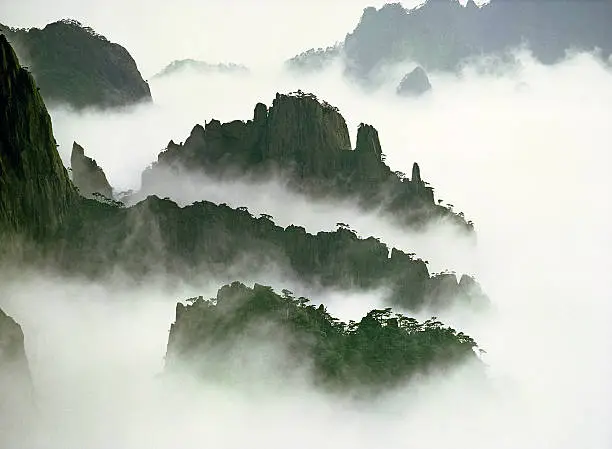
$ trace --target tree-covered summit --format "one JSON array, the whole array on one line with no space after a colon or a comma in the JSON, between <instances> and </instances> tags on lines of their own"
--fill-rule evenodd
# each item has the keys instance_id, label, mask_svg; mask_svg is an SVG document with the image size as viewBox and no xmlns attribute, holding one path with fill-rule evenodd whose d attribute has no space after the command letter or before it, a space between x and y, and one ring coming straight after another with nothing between
<instances>
[{"instance_id":1,"label":"tree-covered summit","mask_svg":"<svg viewBox=\"0 0 612 449\"><path fill-rule=\"evenodd\" d=\"M311 305L305 297L295 298L290 291L284 289L281 296L270 287L256 284L251 289L238 281L220 288L215 299L205 300L202 296L188 299L188 305L177 304L175 323L171 325L165 365L169 371L183 363L203 376L223 376L223 365L214 355L230 352L236 346L244 346L249 351L261 343L277 342L281 339L292 359L286 366L288 370L309 363L316 384L333 391L346 391L359 390L376 391L400 385L416 374L422 374L432 370L444 370L475 359L476 342L470 337L444 325L434 317L424 322L393 312L390 308L370 311L359 321L342 322L328 313L324 305Z\"/></svg>"}]
</instances>

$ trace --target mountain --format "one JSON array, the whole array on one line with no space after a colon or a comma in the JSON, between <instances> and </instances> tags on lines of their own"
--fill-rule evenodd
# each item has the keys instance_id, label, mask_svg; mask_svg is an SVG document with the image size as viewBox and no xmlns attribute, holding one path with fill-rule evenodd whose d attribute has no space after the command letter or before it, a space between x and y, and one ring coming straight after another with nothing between
<instances>
[{"instance_id":1,"label":"mountain","mask_svg":"<svg viewBox=\"0 0 612 449\"><path fill-rule=\"evenodd\" d=\"M473 226L448 208L435 204L433 189L421 179L419 167L415 162L410 180L401 172L393 172L385 162L377 131L371 125L361 124L358 130L355 148L352 149L347 124L338 109L312 95L299 92L286 95L277 94L270 107L260 103L255 106L253 119L246 122L236 120L222 125L217 119L194 127L184 144L169 143L166 150L159 154L157 163L144 172L142 178L142 191L150 193L155 191L155 184L169 172L199 171L217 179L241 177L264 180L281 173L288 180L290 189L313 198L356 199L362 208L369 210L382 210L397 219L401 224L419 229L435 220L446 220L457 224L469 233L473 231Z\"/></svg>"},{"instance_id":2,"label":"mountain","mask_svg":"<svg viewBox=\"0 0 612 449\"><path fill-rule=\"evenodd\" d=\"M71 162L72 180L74 184L78 189L80 194L87 198L92 198L97 194L109 199L113 199L113 190L109 183L103 170L98 165L95 160L85 156L85 149L74 141L71 156Z\"/></svg>"},{"instance_id":3,"label":"mountain","mask_svg":"<svg viewBox=\"0 0 612 449\"><path fill-rule=\"evenodd\" d=\"M31 75L20 66L8 42L1 37L2 70L0 74L1 118L0 157L2 170L0 197L2 206L0 218L6 232L0 236L3 250L19 234L35 243L34 249L25 255L26 261L63 274L101 278L120 270L139 281L158 274L170 274L187 281L211 275L222 277L246 276L253 273L268 274L271 268L279 268L288 276L303 282L324 287L368 289L383 287L387 289L389 301L414 311L424 307L442 308L458 300L477 306L488 302L476 284L467 276L458 282L430 275L425 262L401 251L389 248L375 238L361 239L348 229L310 234L298 226L278 227L267 216L253 217L246 211L204 201L182 208L172 201L152 196L129 208L116 201L97 201L80 196L61 163L54 141L49 116ZM347 145L346 136L333 134L319 135L316 128L301 130L300 138L306 143ZM268 149L283 154L283 134L270 138ZM357 140L359 145L378 151L370 131ZM341 116L332 110L324 123L336 127ZM255 123L269 119L265 108L258 107ZM101 172L91 162L87 162L96 174ZM81 152L77 147L74 157L81 158ZM324 113L311 103L314 112Z\"/></svg>"},{"instance_id":4,"label":"mountain","mask_svg":"<svg viewBox=\"0 0 612 449\"><path fill-rule=\"evenodd\" d=\"M241 74L249 74L249 69L245 65L232 63L227 64L223 63L213 64L207 62L190 59L185 59L183 60L175 60L154 76L154 78L164 77L165 76L188 70L203 74L214 73Z\"/></svg>"},{"instance_id":5,"label":"mountain","mask_svg":"<svg viewBox=\"0 0 612 449\"><path fill-rule=\"evenodd\" d=\"M236 281L219 289L215 298L207 301L201 296L188 299L188 305L178 304L176 308L176 318L170 329L166 357L166 371L171 372L178 367L188 367L203 378L221 377L226 384L235 375L230 367L233 359L248 360L241 367L239 375L254 372L247 365L249 357L241 351L246 347L248 352L256 352L258 344L276 351L286 350L292 361L272 366L272 371L280 378L285 380L291 377L292 371L310 365L315 384L330 390L345 392L364 391L372 393L397 386L411 378L414 374L451 367L463 362L478 360L475 354L476 343L470 337L443 325L434 318L422 323L400 314L392 315L391 309L372 310L358 322L343 323L331 316L323 306L309 305L306 297L294 298L290 291L284 289L282 297L270 287L255 284L252 289ZM254 376L249 374L248 383L255 382ZM275 361L273 355L267 357L272 365ZM279 342L279 335L283 335L281 348Z\"/></svg>"},{"instance_id":6,"label":"mountain","mask_svg":"<svg viewBox=\"0 0 612 449\"><path fill-rule=\"evenodd\" d=\"M347 72L352 77L366 81L374 81L377 69L384 64L410 60L420 65L426 70L455 70L466 60L483 55L500 55L524 44L528 45L536 59L545 64L552 64L564 58L567 51L600 49L602 59L608 59L612 53L612 2L607 0L571 1L537 0L512 1L506 0L492 0L480 8L471 0L464 7L456 0L430 0L418 7L408 10L397 3L387 4L379 9L372 7L366 8L356 28L347 35L342 45L342 53ZM318 65L323 57L320 53L311 59L313 65ZM298 62L302 66L309 66L308 57L300 57Z\"/></svg>"},{"instance_id":7,"label":"mountain","mask_svg":"<svg viewBox=\"0 0 612 449\"><path fill-rule=\"evenodd\" d=\"M96 33L92 29L72 20L62 20L48 25L41 29L13 29L0 24L0 32L4 33L17 51L21 60L28 64L46 102L50 104L66 104L77 109L90 107L103 108L123 107L152 100L149 86L143 79L134 60L125 48L117 44L109 42L106 38Z\"/></svg>"}]
</instances>

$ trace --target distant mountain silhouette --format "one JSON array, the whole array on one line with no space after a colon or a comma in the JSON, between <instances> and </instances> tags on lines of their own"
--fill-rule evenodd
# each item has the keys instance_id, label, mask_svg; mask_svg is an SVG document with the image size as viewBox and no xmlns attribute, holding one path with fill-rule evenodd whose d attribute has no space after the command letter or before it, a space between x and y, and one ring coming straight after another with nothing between
<instances>
[{"instance_id":1,"label":"distant mountain silhouette","mask_svg":"<svg viewBox=\"0 0 612 449\"><path fill-rule=\"evenodd\" d=\"M46 102L66 104L78 109L89 107L106 108L127 106L145 101L151 101L151 93L148 85L143 79L134 60L125 48L108 40L91 29L73 20L62 20L48 25L41 29L14 29L0 24L0 33L4 33L24 63L28 64Z\"/></svg>"},{"instance_id":2,"label":"distant mountain silhouette","mask_svg":"<svg viewBox=\"0 0 612 449\"><path fill-rule=\"evenodd\" d=\"M591 51L598 49L602 58L608 59L612 52L612 2L608 0L494 0L480 8L471 0L464 7L456 0L430 0L421 6L408 11L398 3L388 4L379 9L372 7L366 8L355 30L347 35L341 51L333 50L345 61L347 73L358 79L371 81L376 70L381 64L410 60L419 64L426 70L455 70L464 60L482 55L500 54L525 44L543 64L552 64L564 58L566 51L577 50ZM324 57L318 53L315 58L307 52L289 61L290 66L307 67L318 64Z\"/></svg>"}]
</instances>

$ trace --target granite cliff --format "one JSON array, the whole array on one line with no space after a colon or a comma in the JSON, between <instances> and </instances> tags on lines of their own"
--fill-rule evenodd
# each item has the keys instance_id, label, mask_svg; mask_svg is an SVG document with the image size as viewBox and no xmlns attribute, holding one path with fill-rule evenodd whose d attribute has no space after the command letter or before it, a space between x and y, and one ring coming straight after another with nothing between
<instances>
[{"instance_id":1,"label":"granite cliff","mask_svg":"<svg viewBox=\"0 0 612 449\"><path fill-rule=\"evenodd\" d=\"M65 104L78 109L89 107L106 108L129 106L137 103L151 101L151 93L148 85L143 79L134 60L125 48L109 41L103 36L73 20L62 20L48 25L41 29L15 29L0 25L0 29L18 52L20 59L28 64L45 100L49 104Z\"/></svg>"}]
</instances>

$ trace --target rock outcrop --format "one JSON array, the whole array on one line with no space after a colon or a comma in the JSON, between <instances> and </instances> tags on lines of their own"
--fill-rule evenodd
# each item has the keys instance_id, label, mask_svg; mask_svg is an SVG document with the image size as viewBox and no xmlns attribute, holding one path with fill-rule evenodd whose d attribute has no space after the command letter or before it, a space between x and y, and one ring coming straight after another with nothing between
<instances>
[{"instance_id":1,"label":"rock outcrop","mask_svg":"<svg viewBox=\"0 0 612 449\"><path fill-rule=\"evenodd\" d=\"M373 7L366 8L356 28L345 37L341 53L348 73L351 77L368 82L374 82L379 67L397 62L414 61L426 70L455 70L466 60L484 55L494 55L501 56L508 51L526 44L536 58L544 64L554 63L564 58L568 50L599 50L603 60L607 60L612 53L612 2L605 0L579 1L517 1L493 0L480 7L471 0L464 7L456 0L431 0L411 10L404 9L399 3L386 4L380 10ZM311 51L289 62L296 68L319 65L325 56Z\"/></svg>"},{"instance_id":2,"label":"rock outcrop","mask_svg":"<svg viewBox=\"0 0 612 449\"><path fill-rule=\"evenodd\" d=\"M260 103L255 108L253 119L247 122L235 121L223 124L213 119L204 126L196 125L184 144L178 145L171 140L164 152L160 153L157 163L142 174L142 191L146 194L155 193L155 181L170 171L199 170L213 177L239 176L265 179L282 172L292 190L316 198L357 199L364 209L381 209L396 217L401 224L418 228L434 220L446 219L458 224L470 232L473 227L449 209L435 204L433 190L421 181L410 180L390 169L385 163L377 132L372 126L361 124L358 131L356 146L352 151L348 129L345 120L336 108L319 100L313 95L299 92L287 95L277 94L270 108Z\"/></svg>"},{"instance_id":3,"label":"rock outcrop","mask_svg":"<svg viewBox=\"0 0 612 449\"><path fill-rule=\"evenodd\" d=\"M0 252L8 246L9 235L18 234L28 238L40 239L55 233L60 227L75 201L74 189L57 151L52 129L51 120L32 76L27 70L21 67L13 50L4 35L0 35L0 242Z\"/></svg>"},{"instance_id":4,"label":"rock outcrop","mask_svg":"<svg viewBox=\"0 0 612 449\"><path fill-rule=\"evenodd\" d=\"M86 198L92 198L99 195L109 199L113 199L113 191L101 167L99 167L95 160L85 156L85 149L74 141L71 156L71 160L72 180L75 186L79 189L79 193Z\"/></svg>"},{"instance_id":5,"label":"rock outcrop","mask_svg":"<svg viewBox=\"0 0 612 449\"><path fill-rule=\"evenodd\" d=\"M0 418L6 420L9 415L21 412L26 407L33 405L33 389L28 360L26 355L23 330L17 323L0 309ZM5 422L1 422L0 428L1 430Z\"/></svg>"},{"instance_id":6,"label":"rock outcrop","mask_svg":"<svg viewBox=\"0 0 612 449\"><path fill-rule=\"evenodd\" d=\"M221 377L224 383L231 382L236 373L230 368L227 353L245 360L261 360L258 350L261 344L268 355L272 344L278 357L264 356L267 372L263 373L241 364L241 382L255 383L275 377L280 382L290 380L294 369L306 366L312 367L311 374L316 385L338 392L379 392L405 382L413 375L435 368L445 368L468 360L477 361L474 351L476 344L470 337L444 326L434 318L423 323L400 314L392 315L391 309L371 311L358 322L343 323L328 314L324 306L309 305L306 297L294 298L291 292L284 290L282 296L275 293L272 288L256 284L251 288L237 282L221 287L213 300L207 301L202 297L191 298L188 305L178 304L176 308L176 319L170 330L166 358L166 371L171 372L178 366L187 367L203 377ZM265 379L256 379L260 372Z\"/></svg>"},{"instance_id":7,"label":"rock outcrop","mask_svg":"<svg viewBox=\"0 0 612 449\"><path fill-rule=\"evenodd\" d=\"M419 96L431 90L431 85L428 77L425 71L421 67L417 67L406 75L401 81L397 89L397 93L402 96Z\"/></svg>"},{"instance_id":8,"label":"rock outcrop","mask_svg":"<svg viewBox=\"0 0 612 449\"><path fill-rule=\"evenodd\" d=\"M148 85L143 79L134 60L125 48L109 41L89 28L73 20L63 20L47 25L42 29L32 28L28 30L4 28L5 35L18 51L21 60L28 64L46 102L67 104L78 109L89 107L105 108L129 106L141 102L151 101L151 93Z\"/></svg>"}]
</instances>

